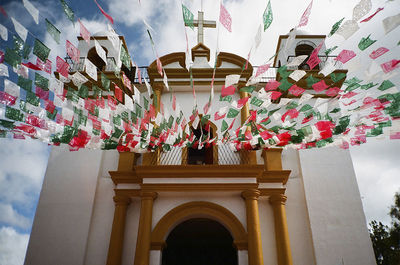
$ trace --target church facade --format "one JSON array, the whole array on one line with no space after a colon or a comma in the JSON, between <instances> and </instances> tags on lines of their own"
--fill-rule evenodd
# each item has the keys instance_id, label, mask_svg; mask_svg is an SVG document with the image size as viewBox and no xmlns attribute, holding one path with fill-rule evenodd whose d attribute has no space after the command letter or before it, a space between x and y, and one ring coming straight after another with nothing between
<instances>
[{"instance_id":1,"label":"church facade","mask_svg":"<svg viewBox=\"0 0 400 265\"><path fill-rule=\"evenodd\" d=\"M228 145L221 144L194 148L187 147L141 154L114 151L90 150L69 151L64 147L54 147L51 152L30 239L25 265L62 264L155 265L192 264L285 265L371 265L376 264L349 151L333 147L304 150L274 148L265 150L233 151ZM192 79L196 88L196 97L200 107L207 103L214 68L210 66L210 50L200 41L192 50L192 78L187 70L185 53L171 53L160 58L182 112L191 114L193 106ZM248 96L246 92L239 92L240 88L246 85L254 70L250 63L244 71L245 59L233 54L221 52L217 57L214 86L217 95L229 74L241 74L234 100ZM149 81L153 89L153 102L158 113L162 103L169 104L170 93L166 88L155 61L147 69ZM291 55L297 56L308 50L307 45L317 45L324 36L298 34L294 40L297 50L287 56L278 55L275 64L287 64ZM217 120L207 127L192 126L190 130L217 136L221 120ZM241 109L241 117L233 123L237 127L249 117L249 103ZM277 51L291 35L281 36ZM217 109L225 105L214 98L213 108ZM110 43L105 38L100 44L108 51ZM90 48L80 54L89 57ZM142 92L146 88L136 84ZM258 89L264 85L259 81Z\"/></svg>"}]
</instances>

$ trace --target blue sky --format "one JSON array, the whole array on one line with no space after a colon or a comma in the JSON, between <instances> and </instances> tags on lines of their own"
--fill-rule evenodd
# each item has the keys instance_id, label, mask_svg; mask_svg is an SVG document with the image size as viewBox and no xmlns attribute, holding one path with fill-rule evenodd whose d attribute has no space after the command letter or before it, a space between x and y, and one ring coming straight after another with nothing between
<instances>
[{"instance_id":1,"label":"blue sky","mask_svg":"<svg viewBox=\"0 0 400 265\"><path fill-rule=\"evenodd\" d=\"M50 149L46 144L36 140L28 140L0 139L0 264L22 264L36 206L38 200ZM151 25L157 51L160 56L170 52L185 51L186 45L180 5L182 1L166 0L142 0L140 7L137 0L102 0L98 3L115 19L114 27L117 33L124 35L132 58L139 66L146 66L155 59L142 19L143 18ZM373 140L363 146L351 148L351 151L366 214L368 220L375 219L382 220L386 223L390 222L387 213L395 191L400 190L400 168L398 161L400 141ZM10 16L14 17L34 35L51 48L53 55L65 54L65 38L76 44L79 33L78 23L73 27L71 22L64 16L59 0L31 0L40 13L40 22L37 26L22 4L22 0L7 0L0 3ZM220 31L219 36L220 50L235 53L246 58L259 24L267 0L238 1L223 1L233 18L233 32ZM262 49L258 49L249 60L254 65L260 65L274 53L279 35L287 33L298 21L303 11L308 5L310 1L279 0L271 0L274 17L271 27L263 34ZM359 1L353 0L319 0L314 2L309 24L305 29L313 34L327 34L334 23L343 17L350 17L353 6ZM76 17L81 19L92 34L106 29L107 21L93 1L69 0L67 2L75 13ZM47 18L62 31L61 45L57 45L46 33L44 18ZM203 7L206 19L218 20L219 1L204 0ZM217 30L207 29L205 33L205 43L214 53L217 39ZM196 16L200 7L200 1L187 0L183 1ZM189 47L196 45L196 32L188 29ZM0 15L0 23L14 31L11 21ZM374 1L373 9L385 4L384 0ZM11 31L8 42L0 42L2 48L10 45ZM31 34L27 40L28 44L33 45L34 38ZM400 10L398 3L389 3L394 5L393 10ZM0 76L1 87L4 78Z\"/></svg>"}]
</instances>

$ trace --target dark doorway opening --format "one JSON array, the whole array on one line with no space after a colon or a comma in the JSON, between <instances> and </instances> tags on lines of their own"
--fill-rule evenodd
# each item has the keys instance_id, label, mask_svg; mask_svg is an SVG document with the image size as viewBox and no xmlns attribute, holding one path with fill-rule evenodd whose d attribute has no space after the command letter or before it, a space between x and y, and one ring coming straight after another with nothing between
<instances>
[{"instance_id":1,"label":"dark doorway opening","mask_svg":"<svg viewBox=\"0 0 400 265\"><path fill-rule=\"evenodd\" d=\"M208 146L204 146L200 149L198 149L198 145L196 144L195 146L188 148L188 164L190 165L194 165L213 164L213 146L211 145ZM204 127L200 128L200 126L196 129L195 130L192 126L191 129L194 134L196 138L200 142L207 138L209 134L210 139L214 138L213 137L213 133L210 125L208 130Z\"/></svg>"},{"instance_id":2,"label":"dark doorway opening","mask_svg":"<svg viewBox=\"0 0 400 265\"><path fill-rule=\"evenodd\" d=\"M233 239L229 231L224 226L217 222L209 219L201 218L197 218L188 220L180 224L171 231L166 241L166 246L162 252L162 265L238 265L237 251L233 245Z\"/></svg>"}]
</instances>

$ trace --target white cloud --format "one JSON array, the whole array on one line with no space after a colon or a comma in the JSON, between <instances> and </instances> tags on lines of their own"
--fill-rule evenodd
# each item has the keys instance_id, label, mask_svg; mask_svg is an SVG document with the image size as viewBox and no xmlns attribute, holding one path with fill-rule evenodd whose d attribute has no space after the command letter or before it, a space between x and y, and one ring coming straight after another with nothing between
<instances>
[{"instance_id":1,"label":"white cloud","mask_svg":"<svg viewBox=\"0 0 400 265\"><path fill-rule=\"evenodd\" d=\"M395 192L400 192L400 166L398 162L398 157L400 146L400 141L393 140L387 141L369 140L369 142L363 145L357 147L351 148L351 153L364 208L368 223L373 220L381 221L386 224L390 224L389 209L394 202L393 200Z\"/></svg>"},{"instance_id":2,"label":"white cloud","mask_svg":"<svg viewBox=\"0 0 400 265\"><path fill-rule=\"evenodd\" d=\"M55 65L57 55L63 58L66 56L66 49L65 44L68 39L74 46L78 47L78 42L77 37L80 36L80 27L78 22L75 23L75 28L70 21L63 17L53 24L61 31L60 40L60 44L57 44L49 34L46 34L44 42L51 50L49 60L53 61L53 65ZM107 29L107 24L96 20L90 20L82 19L82 22L91 34L92 35L100 31L103 31Z\"/></svg>"},{"instance_id":3,"label":"white cloud","mask_svg":"<svg viewBox=\"0 0 400 265\"><path fill-rule=\"evenodd\" d=\"M40 141L27 139L22 141L7 139L0 139L0 144L2 148L0 150L0 200L6 202L17 203L31 208L33 201L36 198L40 191L47 163L48 155L48 146Z\"/></svg>"},{"instance_id":4,"label":"white cloud","mask_svg":"<svg viewBox=\"0 0 400 265\"><path fill-rule=\"evenodd\" d=\"M31 220L28 218L20 214L13 208L11 204L7 204L3 203L0 202L0 213L1 211L0 219L0 223L3 223L7 225L10 225L14 227L21 227L19 228L25 229L29 228L31 224Z\"/></svg>"},{"instance_id":5,"label":"white cloud","mask_svg":"<svg viewBox=\"0 0 400 265\"><path fill-rule=\"evenodd\" d=\"M0 228L0 264L15 265L22 265L24 260L29 237L29 234L19 234L13 227L19 227L24 230L30 230L33 217L33 212L36 207L35 203L39 196L47 163L49 150L48 146L40 141L27 139L23 141L8 139L0 139L0 219L0 223L12 226ZM15 210L17 204L19 212Z\"/></svg>"},{"instance_id":6,"label":"white cloud","mask_svg":"<svg viewBox=\"0 0 400 265\"><path fill-rule=\"evenodd\" d=\"M134 37L140 44L140 50L141 56L145 57L149 63L155 59L141 18L145 18L154 29L153 36L159 56L176 51L185 51L186 43L183 26L181 3L173 0L151 1L142 1L140 6L137 0L125 1L111 0L107 6L116 21L130 27L142 28L142 34ZM267 4L266 0L253 0L251 1L225 1L225 5L232 18L232 34L223 28L217 29L205 29L205 43L212 51L212 61L217 42L218 33L220 51L235 53L246 58L249 51L254 41L254 37L259 26L262 22L262 16ZM272 5L274 19L270 28L262 34L262 42L257 51L252 51L251 64L258 65L264 63L275 51L279 35L288 33L290 29L297 25L302 14L308 5L308 1L274 1ZM359 0L343 1L334 1L323 0L314 2L308 26L300 29L316 34L327 34L334 23L343 17L351 18L352 9ZM201 9L201 2L203 2L203 8L206 20L217 20L217 27L221 27L218 22L219 14L219 1L210 0L203 1L183 1L197 19L197 11ZM193 31L187 27L190 48L197 44L197 29Z\"/></svg>"},{"instance_id":7,"label":"white cloud","mask_svg":"<svg viewBox=\"0 0 400 265\"><path fill-rule=\"evenodd\" d=\"M26 252L29 239L29 234L21 234L11 227L0 227L0 264L9 265L22 265L24 262Z\"/></svg>"}]
</instances>

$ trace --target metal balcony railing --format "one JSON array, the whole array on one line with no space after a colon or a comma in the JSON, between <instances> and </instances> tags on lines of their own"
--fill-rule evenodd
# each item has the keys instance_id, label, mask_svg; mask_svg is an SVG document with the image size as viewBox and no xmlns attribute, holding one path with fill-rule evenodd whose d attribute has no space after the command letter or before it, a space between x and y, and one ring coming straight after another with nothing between
<instances>
[{"instance_id":1,"label":"metal balcony railing","mask_svg":"<svg viewBox=\"0 0 400 265\"><path fill-rule=\"evenodd\" d=\"M107 58L107 63L105 67L104 66L104 71L108 71L113 72L116 70L117 66L114 58L112 57L107 57L106 60Z\"/></svg>"},{"instance_id":2,"label":"metal balcony railing","mask_svg":"<svg viewBox=\"0 0 400 265\"><path fill-rule=\"evenodd\" d=\"M319 64L319 70L321 70L327 63L331 63L336 66L337 66L342 63L336 60L337 56L325 55L318 55L319 58L321 62ZM290 67L288 67L288 70L294 70L301 69L301 66L306 64L306 63L308 59L306 59L300 66ZM288 64L293 61L293 59L297 56L293 55L289 55L287 59ZM305 70L307 69L303 69L301 70Z\"/></svg>"},{"instance_id":3,"label":"metal balcony railing","mask_svg":"<svg viewBox=\"0 0 400 265\"><path fill-rule=\"evenodd\" d=\"M134 83L139 83L140 79L139 81L139 77L138 75L140 70L141 80L143 84L145 78L147 82L151 82L150 81L147 70L148 67L146 66L141 66L139 67L138 68L137 74L134 79Z\"/></svg>"},{"instance_id":4,"label":"metal balcony railing","mask_svg":"<svg viewBox=\"0 0 400 265\"><path fill-rule=\"evenodd\" d=\"M172 147L170 151L162 151L159 155L155 154L151 162L151 165L211 165L231 165L248 164L249 160L247 152L251 151L240 151L240 152L233 150L228 143L224 143L213 147L208 147L212 149L212 163L208 163L204 160L194 158L189 156L188 148Z\"/></svg>"},{"instance_id":5,"label":"metal balcony railing","mask_svg":"<svg viewBox=\"0 0 400 265\"><path fill-rule=\"evenodd\" d=\"M256 81L261 83L265 83L276 79L277 72L278 68L274 67L270 67L267 71L261 74L255 78ZM253 66L253 75L251 76L255 76L258 70L259 66Z\"/></svg>"},{"instance_id":6,"label":"metal balcony railing","mask_svg":"<svg viewBox=\"0 0 400 265\"><path fill-rule=\"evenodd\" d=\"M79 62L76 62L69 57L65 57L65 61L70 65L70 72L84 71L84 57L80 57L79 60Z\"/></svg>"},{"instance_id":7,"label":"metal balcony railing","mask_svg":"<svg viewBox=\"0 0 400 265\"><path fill-rule=\"evenodd\" d=\"M84 71L85 61L85 57L80 57L78 62L73 61L70 57L65 57L66 62L70 65L70 70L71 72L75 72L79 71L80 72ZM107 57L106 60L107 60L107 64L101 69L98 68L97 70L99 71L108 72L114 72L116 69L116 62L114 58L112 57Z\"/></svg>"}]
</instances>

